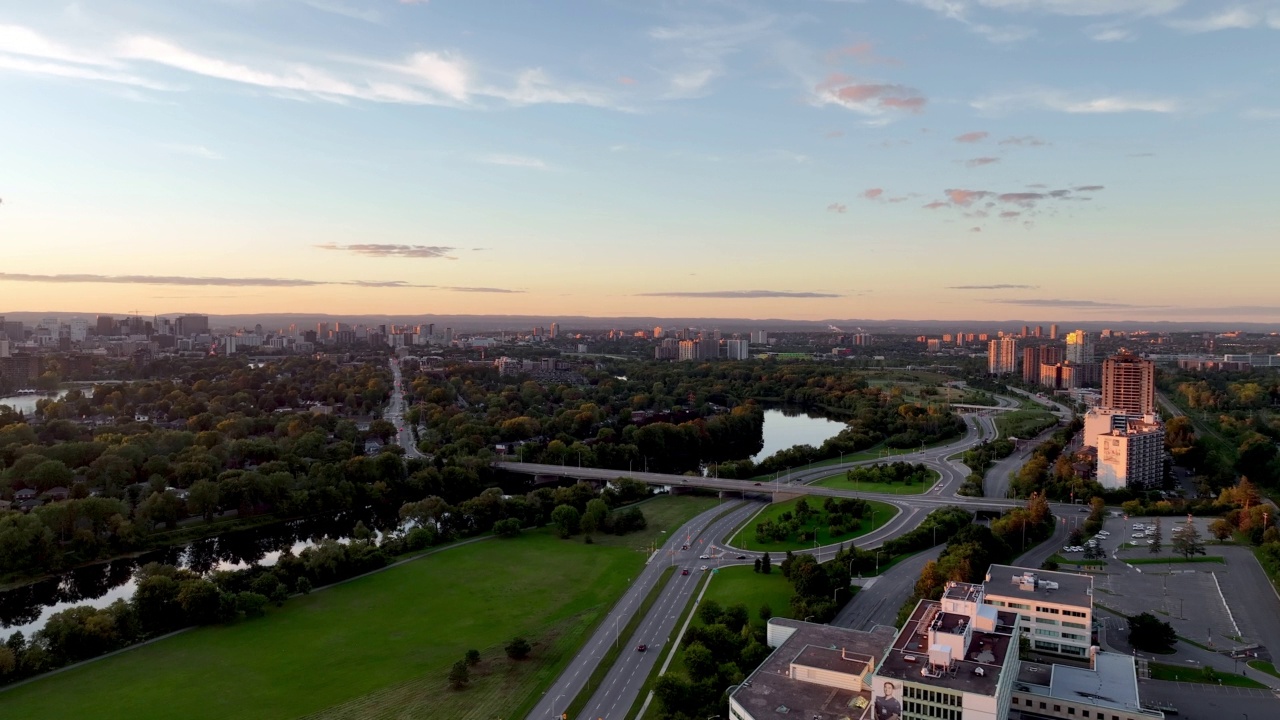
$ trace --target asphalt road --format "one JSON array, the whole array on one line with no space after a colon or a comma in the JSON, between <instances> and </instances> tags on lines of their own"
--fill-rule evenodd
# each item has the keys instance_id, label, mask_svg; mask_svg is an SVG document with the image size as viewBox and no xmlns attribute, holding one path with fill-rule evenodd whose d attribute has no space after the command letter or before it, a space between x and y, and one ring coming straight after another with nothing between
<instances>
[{"instance_id":1,"label":"asphalt road","mask_svg":"<svg viewBox=\"0 0 1280 720\"><path fill-rule=\"evenodd\" d=\"M420 458L424 455L418 450L411 429L404 420L405 406L401 372L398 359L393 357L389 362L393 375L393 387L391 397L384 415L385 419L397 428L396 443L404 449L406 458Z\"/></svg>"},{"instance_id":2,"label":"asphalt road","mask_svg":"<svg viewBox=\"0 0 1280 720\"><path fill-rule=\"evenodd\" d=\"M591 674L612 645L626 643L617 660L579 717L621 719L630 708L662 651L660 645L670 633L697 586L706 565L709 571L717 566L751 563L758 554L752 553L743 561L725 557L700 559L718 539L725 536L760 509L758 503L733 501L698 515L671 535L530 714L530 720L546 720L559 717L571 700L586 686ZM674 574L632 638L620 637L621 632L668 566L690 569L690 575ZM731 506L738 506L718 521L713 519ZM639 652L634 649L640 642L649 645L649 651ZM681 550L686 543L690 550Z\"/></svg>"},{"instance_id":3,"label":"asphalt road","mask_svg":"<svg viewBox=\"0 0 1280 720\"><path fill-rule=\"evenodd\" d=\"M939 545L909 558L892 567L863 587L832 621L832 625L859 630L869 630L878 625L894 625L899 608L911 594L923 568L931 560L937 560L945 545Z\"/></svg>"}]
</instances>

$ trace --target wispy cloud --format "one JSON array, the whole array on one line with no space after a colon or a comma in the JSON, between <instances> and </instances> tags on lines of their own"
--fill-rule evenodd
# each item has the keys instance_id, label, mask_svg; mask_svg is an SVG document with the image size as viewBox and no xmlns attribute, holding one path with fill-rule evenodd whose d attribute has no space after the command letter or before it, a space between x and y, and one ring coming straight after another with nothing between
<instances>
[{"instance_id":1,"label":"wispy cloud","mask_svg":"<svg viewBox=\"0 0 1280 720\"><path fill-rule=\"evenodd\" d=\"M1000 158L994 157L979 157L965 161L965 165L969 167L977 167L1000 162Z\"/></svg>"},{"instance_id":2,"label":"wispy cloud","mask_svg":"<svg viewBox=\"0 0 1280 720\"><path fill-rule=\"evenodd\" d=\"M827 206L826 211L832 212L840 214L844 214L847 210L847 206L845 204L836 202L837 203L832 203Z\"/></svg>"},{"instance_id":3,"label":"wispy cloud","mask_svg":"<svg viewBox=\"0 0 1280 720\"><path fill-rule=\"evenodd\" d=\"M975 131L971 132L968 132L955 137L954 140L960 143L976 143L981 141L988 137L989 133L985 131Z\"/></svg>"},{"instance_id":4,"label":"wispy cloud","mask_svg":"<svg viewBox=\"0 0 1280 720\"><path fill-rule=\"evenodd\" d=\"M896 58L884 56L877 54L873 43L869 41L862 41L830 51L825 55L827 62L836 63L845 59L851 59L860 64L879 64L900 65L901 61Z\"/></svg>"},{"instance_id":5,"label":"wispy cloud","mask_svg":"<svg viewBox=\"0 0 1280 720\"><path fill-rule=\"evenodd\" d=\"M833 73L814 88L814 103L820 106L834 104L867 115L882 115L886 111L922 112L927 100L918 90L899 84L864 82L840 73Z\"/></svg>"},{"instance_id":6,"label":"wispy cloud","mask_svg":"<svg viewBox=\"0 0 1280 720\"><path fill-rule=\"evenodd\" d=\"M1133 32L1126 28L1111 26L1092 26L1084 30L1085 34L1091 39L1098 42L1123 42L1134 38Z\"/></svg>"},{"instance_id":7,"label":"wispy cloud","mask_svg":"<svg viewBox=\"0 0 1280 720\"><path fill-rule=\"evenodd\" d=\"M876 200L880 199L884 192L884 190L880 188L871 188L864 191L861 195L865 198L871 200Z\"/></svg>"},{"instance_id":8,"label":"wispy cloud","mask_svg":"<svg viewBox=\"0 0 1280 720\"><path fill-rule=\"evenodd\" d=\"M1048 142L1034 136L1012 136L998 142L1001 145L1007 145L1037 147L1048 145Z\"/></svg>"},{"instance_id":9,"label":"wispy cloud","mask_svg":"<svg viewBox=\"0 0 1280 720\"><path fill-rule=\"evenodd\" d=\"M1175 99L1116 95L1093 97L1074 96L1062 91L1045 89L982 97L970 102L971 106L980 111L996 113L1028 109L1048 110L1076 114L1102 114L1136 112L1171 113L1178 111L1181 105Z\"/></svg>"},{"instance_id":10,"label":"wispy cloud","mask_svg":"<svg viewBox=\"0 0 1280 720\"><path fill-rule=\"evenodd\" d=\"M985 301L991 303L1025 306L1030 307L1051 307L1085 309L1111 309L1146 308L1152 306L1137 305L1133 304L1080 299L1032 298L1021 298L1019 299L990 299Z\"/></svg>"},{"instance_id":11,"label":"wispy cloud","mask_svg":"<svg viewBox=\"0 0 1280 720\"><path fill-rule=\"evenodd\" d=\"M331 251L342 251L354 254L375 257L426 258L441 258L454 259L451 254L457 251L456 247L397 244L356 244L342 245L331 243L315 245L316 248Z\"/></svg>"},{"instance_id":12,"label":"wispy cloud","mask_svg":"<svg viewBox=\"0 0 1280 720\"><path fill-rule=\"evenodd\" d=\"M449 286L440 286L438 289L446 290L455 292L472 293L518 294L524 293L524 290L520 290L486 287L471 287Z\"/></svg>"},{"instance_id":13,"label":"wispy cloud","mask_svg":"<svg viewBox=\"0 0 1280 720\"><path fill-rule=\"evenodd\" d=\"M1273 120L1280 119L1280 108L1269 109L1265 108L1255 108L1243 112L1241 117L1251 120Z\"/></svg>"},{"instance_id":14,"label":"wispy cloud","mask_svg":"<svg viewBox=\"0 0 1280 720\"><path fill-rule=\"evenodd\" d=\"M993 192L981 190L957 189L948 189L944 191L950 202L956 205L966 207L978 200L993 196Z\"/></svg>"},{"instance_id":15,"label":"wispy cloud","mask_svg":"<svg viewBox=\"0 0 1280 720\"><path fill-rule=\"evenodd\" d=\"M334 285L347 285L365 287L410 288L430 288L436 286L414 284L403 281L350 281L271 278L242 278L179 276L76 274L57 274L49 275L0 272L0 281L64 284L82 284L86 283L191 286L274 287L304 287Z\"/></svg>"},{"instance_id":16,"label":"wispy cloud","mask_svg":"<svg viewBox=\"0 0 1280 720\"><path fill-rule=\"evenodd\" d=\"M696 298L747 299L768 298L834 298L843 296L837 294L817 292L794 292L770 290L725 290L723 291L676 291L641 293L637 296L646 297L673 297Z\"/></svg>"},{"instance_id":17,"label":"wispy cloud","mask_svg":"<svg viewBox=\"0 0 1280 720\"><path fill-rule=\"evenodd\" d=\"M327 13L371 23L381 23L382 15L376 10L350 6L335 0L302 0L303 4L316 10Z\"/></svg>"},{"instance_id":18,"label":"wispy cloud","mask_svg":"<svg viewBox=\"0 0 1280 720\"><path fill-rule=\"evenodd\" d=\"M488 164L504 166L544 170L551 169L543 160L537 158L525 156L505 154L489 154L479 158L480 162Z\"/></svg>"},{"instance_id":19,"label":"wispy cloud","mask_svg":"<svg viewBox=\"0 0 1280 720\"><path fill-rule=\"evenodd\" d=\"M1193 19L1177 19L1169 20L1167 24L1171 27L1191 33L1201 33L1232 29L1247 29L1255 27L1263 23L1264 16L1260 9L1253 7L1236 6L1223 9L1219 12Z\"/></svg>"},{"instance_id":20,"label":"wispy cloud","mask_svg":"<svg viewBox=\"0 0 1280 720\"><path fill-rule=\"evenodd\" d=\"M224 157L219 153L202 145L180 144L161 144L162 148L173 153L192 156L210 160L220 160Z\"/></svg>"},{"instance_id":21,"label":"wispy cloud","mask_svg":"<svg viewBox=\"0 0 1280 720\"><path fill-rule=\"evenodd\" d=\"M1035 285L1015 284L990 284L988 285L970 285L950 286L946 289L969 291L977 290L981 291L1000 290L1018 290L1037 289L1040 287Z\"/></svg>"}]
</instances>

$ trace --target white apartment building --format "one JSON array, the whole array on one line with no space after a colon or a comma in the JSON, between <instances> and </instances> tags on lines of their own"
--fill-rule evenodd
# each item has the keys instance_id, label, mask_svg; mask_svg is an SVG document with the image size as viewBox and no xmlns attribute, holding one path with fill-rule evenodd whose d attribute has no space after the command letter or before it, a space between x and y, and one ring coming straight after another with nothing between
<instances>
[{"instance_id":1,"label":"white apartment building","mask_svg":"<svg viewBox=\"0 0 1280 720\"><path fill-rule=\"evenodd\" d=\"M1097 437L1097 480L1106 489L1117 489L1125 487L1148 488L1160 485L1164 476L1164 425L1156 421L1139 420L1128 420L1124 429L1102 434Z\"/></svg>"},{"instance_id":2,"label":"white apartment building","mask_svg":"<svg viewBox=\"0 0 1280 720\"><path fill-rule=\"evenodd\" d=\"M732 339L726 341L727 358L731 360L745 360L749 358L749 341L740 339Z\"/></svg>"},{"instance_id":3,"label":"white apartment building","mask_svg":"<svg viewBox=\"0 0 1280 720\"><path fill-rule=\"evenodd\" d=\"M1021 631L1036 652L1082 659L1088 658L1091 645L1093 577L1087 575L992 565L989 569L983 586L986 603L999 609L1017 613L1021 619Z\"/></svg>"}]
</instances>

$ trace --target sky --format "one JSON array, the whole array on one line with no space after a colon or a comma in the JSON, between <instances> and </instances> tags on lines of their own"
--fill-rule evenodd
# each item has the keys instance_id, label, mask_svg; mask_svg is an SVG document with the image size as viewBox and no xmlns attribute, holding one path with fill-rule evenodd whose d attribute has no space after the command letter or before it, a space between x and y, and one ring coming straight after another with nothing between
<instances>
[{"instance_id":1,"label":"sky","mask_svg":"<svg viewBox=\"0 0 1280 720\"><path fill-rule=\"evenodd\" d=\"M1280 0L734 0L730 1L514 0L97 0L86 2L0 0L0 310L232 313L626 315L770 318L1280 320L1274 277L1280 265Z\"/></svg>"}]
</instances>

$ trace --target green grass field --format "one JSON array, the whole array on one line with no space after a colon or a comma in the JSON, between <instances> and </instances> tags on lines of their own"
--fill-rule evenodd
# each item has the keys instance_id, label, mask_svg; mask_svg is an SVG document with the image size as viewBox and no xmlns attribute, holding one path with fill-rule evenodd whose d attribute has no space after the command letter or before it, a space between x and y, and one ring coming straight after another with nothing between
<instances>
[{"instance_id":1,"label":"green grass field","mask_svg":"<svg viewBox=\"0 0 1280 720\"><path fill-rule=\"evenodd\" d=\"M775 519L785 512L793 511L799 498L769 505L740 528L734 535L730 544L736 547L756 551L783 553L787 550L802 551L813 547L813 542L803 543L791 541L764 543L756 541L755 528L762 521ZM877 501L868 501L872 514L871 518L863 518L862 525L858 530L836 536L831 536L826 525L818 522L817 518L823 517L820 510L803 528L816 531L816 537L821 546L852 540L862 536L882 526L894 517L898 511L896 507ZM774 562L780 562L780 557L775 557ZM811 503L815 500L810 498Z\"/></svg>"},{"instance_id":2,"label":"green grass field","mask_svg":"<svg viewBox=\"0 0 1280 720\"><path fill-rule=\"evenodd\" d=\"M1280 677L1280 673L1272 663L1264 660L1251 660L1246 663L1249 667L1259 671L1276 677Z\"/></svg>"},{"instance_id":3,"label":"green grass field","mask_svg":"<svg viewBox=\"0 0 1280 720\"><path fill-rule=\"evenodd\" d=\"M931 476L930 480L925 483L906 484L900 483L868 482L849 482L845 473L840 473L829 476L817 481L813 484L825 487L854 490L860 492L906 495L917 494L923 494L939 480L940 476L935 470L930 470Z\"/></svg>"},{"instance_id":4,"label":"green grass field","mask_svg":"<svg viewBox=\"0 0 1280 720\"><path fill-rule=\"evenodd\" d=\"M449 549L391 569L289 601L265 617L228 626L202 628L1 693L0 714L4 719L70 717L111 719L186 718L395 718L411 716L488 719L504 716L536 699L566 664L594 626L643 566L650 542L716 502L714 498L671 498L655 499L642 505L650 526L646 532L620 538L597 535L595 544L554 538L547 530L528 532L513 540L490 540ZM446 689L447 668L471 647L484 655L469 688L458 692ZM517 634L535 642L533 659L515 664L505 657L501 645Z\"/></svg>"},{"instance_id":5,"label":"green grass field","mask_svg":"<svg viewBox=\"0 0 1280 720\"><path fill-rule=\"evenodd\" d=\"M764 623L758 615L762 605L769 604L774 617L791 618L790 601L794 590L775 565L770 575L755 573L753 567L737 566L721 569L713 575L702 600L702 604L715 599L723 608L739 603L745 604L749 612L752 625L763 627ZM683 648L676 652L668 671L682 675L686 673L683 663ZM704 623L695 615L689 627L701 627Z\"/></svg>"},{"instance_id":6,"label":"green grass field","mask_svg":"<svg viewBox=\"0 0 1280 720\"><path fill-rule=\"evenodd\" d=\"M1000 438L1007 438L1014 437L1025 440L1033 438L1041 432L1057 423L1057 417L1045 409L1020 409L1000 414L994 421Z\"/></svg>"},{"instance_id":7,"label":"green grass field","mask_svg":"<svg viewBox=\"0 0 1280 720\"><path fill-rule=\"evenodd\" d=\"M1187 667L1150 662L1149 666L1151 679L1171 681L1209 684L1248 688L1266 688L1267 686L1249 678L1236 674L1220 672L1207 668L1203 670Z\"/></svg>"}]
</instances>

